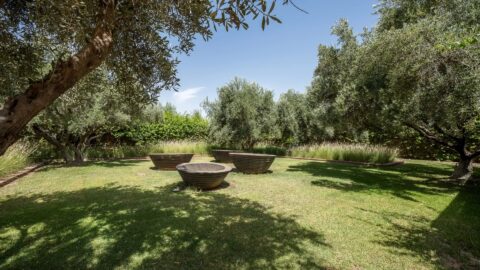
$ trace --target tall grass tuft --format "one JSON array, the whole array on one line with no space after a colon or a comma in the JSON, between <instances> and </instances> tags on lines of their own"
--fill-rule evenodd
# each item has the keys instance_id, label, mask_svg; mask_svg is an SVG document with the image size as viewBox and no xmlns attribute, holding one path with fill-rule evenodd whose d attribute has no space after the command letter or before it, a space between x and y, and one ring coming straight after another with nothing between
<instances>
[{"instance_id":1,"label":"tall grass tuft","mask_svg":"<svg viewBox=\"0 0 480 270\"><path fill-rule=\"evenodd\" d=\"M150 152L155 153L191 153L201 155L208 155L210 147L207 143L200 141L197 142L193 141L169 141L171 142L166 142L153 145L150 149Z\"/></svg>"},{"instance_id":2,"label":"tall grass tuft","mask_svg":"<svg viewBox=\"0 0 480 270\"><path fill-rule=\"evenodd\" d=\"M399 150L392 148L384 147L384 146L361 144L351 144L329 143L322 143L324 144L319 144L300 146L292 148L289 154L293 157L312 158L316 158L328 160L352 161L356 162L377 163L384 163L393 162L397 156Z\"/></svg>"},{"instance_id":3,"label":"tall grass tuft","mask_svg":"<svg viewBox=\"0 0 480 270\"><path fill-rule=\"evenodd\" d=\"M92 147L87 150L87 159L110 159L125 158L144 157L151 153L191 153L201 155L207 155L209 151L209 146L204 142L182 141L172 141L168 142L164 142L155 144L130 146L123 145L104 147Z\"/></svg>"},{"instance_id":4,"label":"tall grass tuft","mask_svg":"<svg viewBox=\"0 0 480 270\"><path fill-rule=\"evenodd\" d=\"M0 177L5 176L20 170L31 164L33 162L30 157L35 150L35 147L29 144L20 142L15 144L10 147L3 156L0 156Z\"/></svg>"}]
</instances>

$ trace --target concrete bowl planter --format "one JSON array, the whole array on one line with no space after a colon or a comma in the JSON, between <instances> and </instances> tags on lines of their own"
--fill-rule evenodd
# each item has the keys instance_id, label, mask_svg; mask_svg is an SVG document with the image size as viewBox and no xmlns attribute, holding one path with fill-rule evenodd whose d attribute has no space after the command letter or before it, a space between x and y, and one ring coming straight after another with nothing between
<instances>
[{"instance_id":1,"label":"concrete bowl planter","mask_svg":"<svg viewBox=\"0 0 480 270\"><path fill-rule=\"evenodd\" d=\"M234 164L238 171L249 174L259 174L268 172L268 170L273 162L276 156L274 155L261 154L247 153L230 153L230 157L231 157Z\"/></svg>"},{"instance_id":2,"label":"concrete bowl planter","mask_svg":"<svg viewBox=\"0 0 480 270\"><path fill-rule=\"evenodd\" d=\"M193 186L205 190L213 189L221 185L225 178L231 170L231 168L225 165L216 163L182 163L184 164L177 165L176 168L182 178L182 179L187 186Z\"/></svg>"},{"instance_id":3,"label":"concrete bowl planter","mask_svg":"<svg viewBox=\"0 0 480 270\"><path fill-rule=\"evenodd\" d=\"M222 150L218 149L220 150L213 150L211 151L213 156L215 159L215 161L225 163L232 163L232 158L230 157L230 153L239 152L241 151L237 150Z\"/></svg>"},{"instance_id":4,"label":"concrete bowl planter","mask_svg":"<svg viewBox=\"0 0 480 270\"><path fill-rule=\"evenodd\" d=\"M155 169L164 170L175 170L177 165L188 162L190 162L193 156L193 154L174 153L162 153L160 154L150 154L149 156L155 166Z\"/></svg>"}]
</instances>

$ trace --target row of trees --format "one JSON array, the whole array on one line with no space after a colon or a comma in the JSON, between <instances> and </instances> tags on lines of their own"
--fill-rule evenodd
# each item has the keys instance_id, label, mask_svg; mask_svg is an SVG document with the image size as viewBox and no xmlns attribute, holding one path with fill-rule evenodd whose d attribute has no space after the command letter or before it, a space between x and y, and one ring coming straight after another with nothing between
<instances>
[{"instance_id":1,"label":"row of trees","mask_svg":"<svg viewBox=\"0 0 480 270\"><path fill-rule=\"evenodd\" d=\"M224 86L218 89L218 98L213 101L207 100L202 104L209 118L209 139L213 143L225 147L230 147L246 149L252 149L258 142L265 142L277 145L288 146L319 142L330 140L337 140L332 129L323 126L323 122L316 119L306 94L300 93L290 90L280 96L278 102L274 101L273 92L262 87L256 83L236 78Z\"/></svg>"},{"instance_id":2,"label":"row of trees","mask_svg":"<svg viewBox=\"0 0 480 270\"><path fill-rule=\"evenodd\" d=\"M63 158L65 162L69 163L73 162L78 163L83 162L88 148L94 146L125 144L141 144L154 143L162 140L193 139L206 139L208 123L198 112L191 115L178 113L173 105L167 104L163 106L140 99L132 99L128 96L123 95L114 87L106 69L100 67L76 84L73 89L62 96L30 122L25 133L30 140L45 140L55 151L57 156Z\"/></svg>"},{"instance_id":3,"label":"row of trees","mask_svg":"<svg viewBox=\"0 0 480 270\"><path fill-rule=\"evenodd\" d=\"M0 0L0 155L4 154L8 147L20 138L29 122L42 111L51 105L66 92L80 83L88 75L101 66L107 70L109 79L115 87L114 91L133 100L141 99L155 101L160 91L177 86L176 67L178 63L176 54L191 52L196 38L210 39L217 28L232 29L248 28L247 20L259 19L263 28L272 21L281 22L273 13L277 2L287 4L290 0L214 0L188 1L166 0L139 1L127 0L95 0L89 1L67 0L44 0L32 1Z\"/></svg>"},{"instance_id":4,"label":"row of trees","mask_svg":"<svg viewBox=\"0 0 480 270\"><path fill-rule=\"evenodd\" d=\"M341 20L332 29L332 33L338 37L338 46L320 46L318 52L318 65L314 72L314 79L305 94L289 91L281 96L277 104L273 102L272 92L264 89L256 84L237 79L218 90L218 101L206 101L205 106L211 122L209 137L221 145L250 148L258 141L273 141L283 144L300 144L330 140L379 143L400 147L403 152L415 157L454 156L459 162L451 178L467 181L472 177L474 160L480 156L480 26L480 6L477 1L454 0L424 1L382 0L377 7L380 18L376 28L356 36L346 20Z\"/></svg>"},{"instance_id":5,"label":"row of trees","mask_svg":"<svg viewBox=\"0 0 480 270\"><path fill-rule=\"evenodd\" d=\"M432 1L383 0L378 7L380 21L376 28L356 36L346 21L342 20L333 28L333 32L338 38L338 46L319 46L319 62L312 85L307 94L309 102L317 104L316 118L327 125L334 127L338 136L353 138L365 132L369 133L370 141L383 142L396 138L421 137L424 141L428 140L436 147L456 154L459 162L452 177L463 181L470 179L473 171L472 163L480 154L480 28L478 24L480 20L480 6L477 1L444 0Z\"/></svg>"}]
</instances>

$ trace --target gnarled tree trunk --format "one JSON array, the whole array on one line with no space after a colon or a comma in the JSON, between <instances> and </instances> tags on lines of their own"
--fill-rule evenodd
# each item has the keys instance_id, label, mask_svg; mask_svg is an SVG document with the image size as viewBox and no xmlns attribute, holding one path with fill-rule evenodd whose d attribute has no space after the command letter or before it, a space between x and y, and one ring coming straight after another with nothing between
<instances>
[{"instance_id":1,"label":"gnarled tree trunk","mask_svg":"<svg viewBox=\"0 0 480 270\"><path fill-rule=\"evenodd\" d=\"M83 163L85 159L84 154L84 150L77 146L75 147L74 148L74 154L75 160L74 158L74 163L79 164Z\"/></svg>"},{"instance_id":2,"label":"gnarled tree trunk","mask_svg":"<svg viewBox=\"0 0 480 270\"><path fill-rule=\"evenodd\" d=\"M101 9L93 37L88 44L77 53L68 58L66 61L59 61L50 73L45 76L42 80L32 83L23 93L8 99L0 110L0 156L4 154L8 147L18 140L21 132L32 118L34 117L49 105L53 103L56 99L73 86L82 78L101 64L105 59L112 45L112 34L114 22L115 5L114 0L99 0Z\"/></svg>"},{"instance_id":3,"label":"gnarled tree trunk","mask_svg":"<svg viewBox=\"0 0 480 270\"><path fill-rule=\"evenodd\" d=\"M474 159L470 157L462 157L457 164L452 175L451 174L450 178L460 181L458 182L463 185L464 184L472 178L473 174L473 163Z\"/></svg>"}]
</instances>

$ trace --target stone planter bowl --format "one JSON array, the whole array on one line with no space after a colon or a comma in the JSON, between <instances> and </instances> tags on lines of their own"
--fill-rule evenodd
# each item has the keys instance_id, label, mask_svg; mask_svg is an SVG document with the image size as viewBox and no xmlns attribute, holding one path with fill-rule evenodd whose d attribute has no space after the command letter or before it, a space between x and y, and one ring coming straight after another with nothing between
<instances>
[{"instance_id":1,"label":"stone planter bowl","mask_svg":"<svg viewBox=\"0 0 480 270\"><path fill-rule=\"evenodd\" d=\"M172 153L168 153L162 154L164 153L160 154L150 154L149 156L154 164L156 169L163 170L175 170L177 165L188 162L192 159L193 155L194 154Z\"/></svg>"},{"instance_id":2,"label":"stone planter bowl","mask_svg":"<svg viewBox=\"0 0 480 270\"><path fill-rule=\"evenodd\" d=\"M231 170L231 168L225 165L216 163L184 163L176 166L176 167L184 182L187 186L193 186L205 190L213 189L219 186L223 182L225 178Z\"/></svg>"},{"instance_id":3,"label":"stone planter bowl","mask_svg":"<svg viewBox=\"0 0 480 270\"><path fill-rule=\"evenodd\" d=\"M245 153L230 153L230 157L231 157L236 168L241 172L249 174L257 174L266 173L270 167L274 160L276 156L274 155L261 154Z\"/></svg>"},{"instance_id":4,"label":"stone planter bowl","mask_svg":"<svg viewBox=\"0 0 480 270\"><path fill-rule=\"evenodd\" d=\"M213 150L211 151L213 156L217 162L228 163L232 163L232 158L230 157L230 153L235 152L240 152L237 150Z\"/></svg>"}]
</instances>

